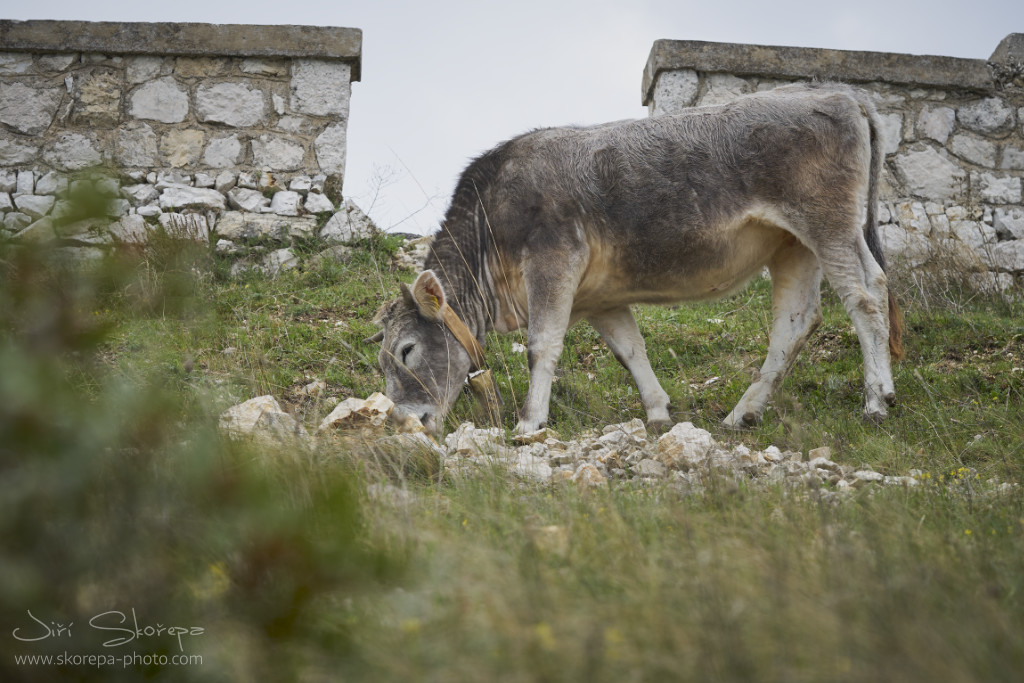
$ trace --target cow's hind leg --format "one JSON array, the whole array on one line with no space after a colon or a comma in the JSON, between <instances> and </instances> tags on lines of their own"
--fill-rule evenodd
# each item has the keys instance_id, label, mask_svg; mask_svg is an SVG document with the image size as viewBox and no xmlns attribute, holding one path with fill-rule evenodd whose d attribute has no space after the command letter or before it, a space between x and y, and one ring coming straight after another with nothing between
<instances>
[{"instance_id":1,"label":"cow's hind leg","mask_svg":"<svg viewBox=\"0 0 1024 683\"><path fill-rule=\"evenodd\" d=\"M646 351L645 343L630 308L624 307L589 316L588 320L599 333L617 359L632 375L637 385L647 414L649 427L656 429L668 427L671 423L668 412L669 398L657 379L651 367Z\"/></svg>"},{"instance_id":2,"label":"cow's hind leg","mask_svg":"<svg viewBox=\"0 0 1024 683\"><path fill-rule=\"evenodd\" d=\"M817 259L809 249L795 240L775 253L768 264L773 286L773 321L767 356L757 378L724 421L724 425L733 428L743 428L755 425L759 422L771 396L788 373L800 350L821 321L820 285L821 269Z\"/></svg>"},{"instance_id":3,"label":"cow's hind leg","mask_svg":"<svg viewBox=\"0 0 1024 683\"><path fill-rule=\"evenodd\" d=\"M830 283L840 297L853 323L861 345L865 367L865 415L868 419L881 420L887 416L887 406L894 402L895 396L889 351L888 288L885 273L870 252L864 237L859 232L851 237L850 244L829 246L819 252L823 269Z\"/></svg>"}]
</instances>

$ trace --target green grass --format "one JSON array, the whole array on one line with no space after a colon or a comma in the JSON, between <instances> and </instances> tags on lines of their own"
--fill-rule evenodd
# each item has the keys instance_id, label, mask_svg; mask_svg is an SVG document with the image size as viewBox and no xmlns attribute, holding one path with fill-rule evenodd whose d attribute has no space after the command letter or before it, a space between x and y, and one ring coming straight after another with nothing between
<instances>
[{"instance_id":1,"label":"green grass","mask_svg":"<svg viewBox=\"0 0 1024 683\"><path fill-rule=\"evenodd\" d=\"M655 371L672 397L676 420L690 420L726 441L804 451L828 444L836 461L894 474L923 469L931 482L916 488L860 489L839 505L802 490L712 479L702 494L686 495L668 483L644 487L616 483L598 490L524 484L497 470L467 479L437 481L432 468L386 468L359 443L324 443L316 449L233 444L216 433L216 416L232 404L270 392L311 427L340 399L382 389L370 322L377 307L415 274L388 268L395 242L381 238L360 245L349 262L290 272L273 281L255 276L230 281L227 262L166 242L144 257L125 255L94 278L53 273L28 253L0 251L0 523L5 542L0 569L0 606L6 635L25 623L26 611L78 622L74 638L31 645L0 637L0 677L4 680L441 680L1016 681L1024 660L1024 497L1018 487L999 495L979 493L985 480L1024 481L1024 318L1018 301L905 299L908 358L894 368L899 402L882 426L860 420L863 380L859 344L835 296L825 290L825 319L757 429L739 435L717 425L746 388L768 345L770 285L762 281L728 301L675 308L643 308L637 313ZM94 613L132 607L151 620L205 627L189 646L205 663L185 668L27 668L12 657L32 652L105 651L84 625ZM570 330L553 391L551 425L565 436L644 415L635 386L586 324ZM522 334L488 339L488 352L505 394L507 428L527 386L525 355L511 350ZM327 380L328 397L304 398L297 390L313 379ZM473 405L465 395L457 402L451 424L472 418ZM382 485L405 487L409 496L368 495ZM174 649L159 637L134 649Z\"/></svg>"}]
</instances>

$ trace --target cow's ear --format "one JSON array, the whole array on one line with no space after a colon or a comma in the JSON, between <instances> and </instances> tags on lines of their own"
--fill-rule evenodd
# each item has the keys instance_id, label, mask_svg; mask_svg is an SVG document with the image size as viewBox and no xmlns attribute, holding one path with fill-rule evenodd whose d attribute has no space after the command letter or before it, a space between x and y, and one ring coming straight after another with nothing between
<instances>
[{"instance_id":1,"label":"cow's ear","mask_svg":"<svg viewBox=\"0 0 1024 683\"><path fill-rule=\"evenodd\" d=\"M440 309L445 305L445 294L440 282L432 270L426 270L419 275L412 287L411 293L418 310L423 317L435 321L441 321Z\"/></svg>"},{"instance_id":2,"label":"cow's ear","mask_svg":"<svg viewBox=\"0 0 1024 683\"><path fill-rule=\"evenodd\" d=\"M364 343L373 344L378 344L382 342L384 337L384 331L380 330L375 334L365 339L364 338Z\"/></svg>"}]
</instances>

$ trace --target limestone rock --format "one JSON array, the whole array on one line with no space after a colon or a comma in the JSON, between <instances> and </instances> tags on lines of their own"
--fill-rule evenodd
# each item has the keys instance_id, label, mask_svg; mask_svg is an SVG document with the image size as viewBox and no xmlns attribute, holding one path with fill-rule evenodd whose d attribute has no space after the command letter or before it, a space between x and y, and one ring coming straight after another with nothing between
<instances>
[{"instance_id":1,"label":"limestone rock","mask_svg":"<svg viewBox=\"0 0 1024 683\"><path fill-rule=\"evenodd\" d=\"M196 104L197 116L201 121L221 123L235 127L252 127L266 121L266 105L264 92L239 81L199 85L196 91Z\"/></svg>"},{"instance_id":2,"label":"limestone rock","mask_svg":"<svg viewBox=\"0 0 1024 683\"><path fill-rule=\"evenodd\" d=\"M350 200L345 200L339 210L331 218L323 228L318 236L322 239L329 242L340 243L348 242L358 239L364 239L373 235L377 230L372 221Z\"/></svg>"},{"instance_id":3,"label":"limestone rock","mask_svg":"<svg viewBox=\"0 0 1024 683\"><path fill-rule=\"evenodd\" d=\"M230 211L223 214L216 226L216 231L219 236L231 240L247 240L269 238L284 241L293 236L312 237L316 228L316 219L309 217L297 217L289 218L268 214L254 214L235 211Z\"/></svg>"},{"instance_id":4,"label":"limestone rock","mask_svg":"<svg viewBox=\"0 0 1024 683\"><path fill-rule=\"evenodd\" d=\"M594 464L587 462L582 462L576 469L570 480L583 488L594 488L607 485L607 478Z\"/></svg>"},{"instance_id":5,"label":"limestone rock","mask_svg":"<svg viewBox=\"0 0 1024 683\"><path fill-rule=\"evenodd\" d=\"M41 195L62 195L66 193L68 188L68 179L64 176L52 171L42 176L36 183L35 193Z\"/></svg>"},{"instance_id":6,"label":"limestone rock","mask_svg":"<svg viewBox=\"0 0 1024 683\"><path fill-rule=\"evenodd\" d=\"M226 193L235 187L237 181L235 174L229 171L221 171L216 177L214 181L214 189L219 192Z\"/></svg>"},{"instance_id":7,"label":"limestone rock","mask_svg":"<svg viewBox=\"0 0 1024 683\"><path fill-rule=\"evenodd\" d=\"M158 219L166 234L171 238L196 241L205 243L209 241L209 228L207 218L200 214L165 213L160 215Z\"/></svg>"},{"instance_id":8,"label":"limestone rock","mask_svg":"<svg viewBox=\"0 0 1024 683\"><path fill-rule=\"evenodd\" d=\"M121 82L119 75L107 70L91 69L77 74L73 95L74 105L71 118L74 123L102 128L116 125L120 116Z\"/></svg>"},{"instance_id":9,"label":"limestone rock","mask_svg":"<svg viewBox=\"0 0 1024 683\"><path fill-rule=\"evenodd\" d=\"M122 186L120 189L121 196L130 201L132 205L137 207L151 204L157 201L160 194L153 185L145 183Z\"/></svg>"},{"instance_id":10,"label":"limestone rock","mask_svg":"<svg viewBox=\"0 0 1024 683\"><path fill-rule=\"evenodd\" d=\"M0 192L0 212L5 214L11 211L15 208L12 200L10 195L5 192Z\"/></svg>"},{"instance_id":11,"label":"limestone rock","mask_svg":"<svg viewBox=\"0 0 1024 683\"><path fill-rule=\"evenodd\" d=\"M297 59L292 62L292 71L290 87L290 107L294 112L318 116L339 115L348 115L351 69L347 63L321 60Z\"/></svg>"},{"instance_id":12,"label":"limestone rock","mask_svg":"<svg viewBox=\"0 0 1024 683\"><path fill-rule=\"evenodd\" d=\"M966 173L956 164L929 146L912 150L896 156L894 163L899 180L911 194L936 200L951 199L963 193L965 189Z\"/></svg>"},{"instance_id":13,"label":"limestone rock","mask_svg":"<svg viewBox=\"0 0 1024 683\"><path fill-rule=\"evenodd\" d=\"M299 193L290 191L281 191L274 194L270 206L270 211L275 214L285 216L298 216L302 208L302 197Z\"/></svg>"},{"instance_id":14,"label":"limestone rock","mask_svg":"<svg viewBox=\"0 0 1024 683\"><path fill-rule=\"evenodd\" d=\"M160 152L165 164L176 168L189 167L196 163L203 152L204 135L202 131L191 129L177 129L166 132L160 142Z\"/></svg>"},{"instance_id":15,"label":"limestone rock","mask_svg":"<svg viewBox=\"0 0 1024 683\"><path fill-rule=\"evenodd\" d=\"M305 209L308 213L320 213L335 212L335 205L324 195L319 193L311 192L306 196L304 205Z\"/></svg>"},{"instance_id":16,"label":"limestone rock","mask_svg":"<svg viewBox=\"0 0 1024 683\"><path fill-rule=\"evenodd\" d=\"M547 483L551 480L553 469L546 459L529 453L516 454L511 467L512 473L524 479L539 483Z\"/></svg>"},{"instance_id":17,"label":"limestone rock","mask_svg":"<svg viewBox=\"0 0 1024 683\"><path fill-rule=\"evenodd\" d=\"M263 259L261 265L262 269L268 277L275 278L282 273L295 268L299 266L299 260L289 248L283 248L274 251L266 255Z\"/></svg>"},{"instance_id":18,"label":"limestone rock","mask_svg":"<svg viewBox=\"0 0 1024 683\"><path fill-rule=\"evenodd\" d=\"M66 132L59 135L44 148L43 157L50 165L65 171L76 171L99 165L103 160L92 139L86 135L70 132Z\"/></svg>"},{"instance_id":19,"label":"limestone rock","mask_svg":"<svg viewBox=\"0 0 1024 683\"><path fill-rule=\"evenodd\" d=\"M8 136L3 130L0 130L0 166L12 166L32 162L35 158L39 148L36 145L26 144L24 140Z\"/></svg>"},{"instance_id":20,"label":"limestone rock","mask_svg":"<svg viewBox=\"0 0 1024 683\"><path fill-rule=\"evenodd\" d=\"M62 97L61 88L33 88L21 83L0 83L0 122L9 125L17 131L30 135L39 135L48 129L53 120Z\"/></svg>"},{"instance_id":21,"label":"limestone rock","mask_svg":"<svg viewBox=\"0 0 1024 683\"><path fill-rule=\"evenodd\" d=\"M923 107L914 128L918 136L934 140L944 145L953 131L956 112L951 108L943 106Z\"/></svg>"},{"instance_id":22,"label":"limestone rock","mask_svg":"<svg viewBox=\"0 0 1024 683\"><path fill-rule=\"evenodd\" d=\"M950 142L950 150L957 156L975 164L992 168L996 165L997 148L995 144L982 137L968 133L962 133L954 136Z\"/></svg>"},{"instance_id":23,"label":"limestone rock","mask_svg":"<svg viewBox=\"0 0 1024 683\"><path fill-rule=\"evenodd\" d=\"M164 68L165 63L164 58L157 56L136 56L127 58L126 63L126 75L128 83L135 85L152 79L160 75Z\"/></svg>"},{"instance_id":24,"label":"limestone rock","mask_svg":"<svg viewBox=\"0 0 1024 683\"><path fill-rule=\"evenodd\" d=\"M150 81L134 90L129 99L129 112L132 118L154 120L164 123L179 123L185 120L189 110L189 102L188 93L180 87L172 77L166 77Z\"/></svg>"},{"instance_id":25,"label":"limestone rock","mask_svg":"<svg viewBox=\"0 0 1024 683\"><path fill-rule=\"evenodd\" d=\"M212 168L230 168L236 166L242 154L243 145L236 134L225 137L213 139L208 145L203 155L204 164Z\"/></svg>"},{"instance_id":26,"label":"limestone rock","mask_svg":"<svg viewBox=\"0 0 1024 683\"><path fill-rule=\"evenodd\" d=\"M445 443L449 451L465 455L478 455L482 454L489 455L497 454L507 450L504 440L504 432L499 428L476 428L472 422L464 422L453 432L446 437Z\"/></svg>"},{"instance_id":27,"label":"limestone rock","mask_svg":"<svg viewBox=\"0 0 1024 683\"><path fill-rule=\"evenodd\" d=\"M18 210L26 214L35 219L41 218L51 211L56 199L52 196L30 195L19 195L14 198L14 202Z\"/></svg>"},{"instance_id":28,"label":"limestone rock","mask_svg":"<svg viewBox=\"0 0 1024 683\"><path fill-rule=\"evenodd\" d=\"M879 114L879 135L882 153L887 156L896 153L899 149L902 139L903 115L898 113Z\"/></svg>"},{"instance_id":29,"label":"limestone rock","mask_svg":"<svg viewBox=\"0 0 1024 683\"><path fill-rule=\"evenodd\" d=\"M1011 239L1024 240L1024 209L1015 207L1011 208L996 208L994 214L994 221L993 225L999 235L1004 239Z\"/></svg>"},{"instance_id":30,"label":"limestone rock","mask_svg":"<svg viewBox=\"0 0 1024 683\"><path fill-rule=\"evenodd\" d=\"M225 199L223 195L211 189L197 188L181 185L172 185L163 190L160 196L160 206L163 210L190 207L199 207L209 209L225 209Z\"/></svg>"},{"instance_id":31,"label":"limestone rock","mask_svg":"<svg viewBox=\"0 0 1024 683\"><path fill-rule=\"evenodd\" d=\"M29 73L32 68L32 55L28 53L0 53L0 75L19 75Z\"/></svg>"},{"instance_id":32,"label":"limestone rock","mask_svg":"<svg viewBox=\"0 0 1024 683\"><path fill-rule=\"evenodd\" d=\"M982 258L990 268L1004 272L1024 272L1024 239L1000 242L981 254Z\"/></svg>"},{"instance_id":33,"label":"limestone rock","mask_svg":"<svg viewBox=\"0 0 1024 683\"><path fill-rule=\"evenodd\" d=\"M667 468L663 463L653 459L643 459L636 465L636 472L638 476L647 477L662 478L666 476L668 472Z\"/></svg>"},{"instance_id":34,"label":"limestone rock","mask_svg":"<svg viewBox=\"0 0 1024 683\"><path fill-rule=\"evenodd\" d=\"M381 393L377 392L365 399L351 398L342 401L321 423L317 431L322 432L332 429L382 429L390 413L394 407L394 403Z\"/></svg>"},{"instance_id":35,"label":"limestone rock","mask_svg":"<svg viewBox=\"0 0 1024 683\"><path fill-rule=\"evenodd\" d=\"M972 172L970 177L972 190L985 202L995 204L1021 204L1022 196L1021 179L1013 176L1000 175L984 172Z\"/></svg>"},{"instance_id":36,"label":"limestone rock","mask_svg":"<svg viewBox=\"0 0 1024 683\"><path fill-rule=\"evenodd\" d=\"M662 435L658 441L658 460L670 466L685 469L691 469L706 466L715 443L710 433L705 430L696 427L690 422L677 423L669 432Z\"/></svg>"},{"instance_id":37,"label":"limestone rock","mask_svg":"<svg viewBox=\"0 0 1024 683\"><path fill-rule=\"evenodd\" d=\"M253 157L255 165L277 171L295 170L302 167L305 153L301 145L290 140L269 134L262 134L259 139L252 140Z\"/></svg>"},{"instance_id":38,"label":"limestone rock","mask_svg":"<svg viewBox=\"0 0 1024 683\"><path fill-rule=\"evenodd\" d=\"M38 244L54 241L57 237L53 222L50 218L44 217L32 223L18 232L13 236L15 241Z\"/></svg>"},{"instance_id":39,"label":"limestone rock","mask_svg":"<svg viewBox=\"0 0 1024 683\"><path fill-rule=\"evenodd\" d=\"M264 208L270 206L270 200L261 193L256 190L236 187L227 192L228 203L232 207L244 211L255 213L259 213Z\"/></svg>"},{"instance_id":40,"label":"limestone rock","mask_svg":"<svg viewBox=\"0 0 1024 683\"><path fill-rule=\"evenodd\" d=\"M290 415L283 410L273 396L268 395L255 398L230 408L219 416L219 428L228 436L234 439L251 438L258 440L285 441L306 436L304 428Z\"/></svg>"},{"instance_id":41,"label":"limestone rock","mask_svg":"<svg viewBox=\"0 0 1024 683\"><path fill-rule=\"evenodd\" d=\"M655 95L650 106L650 116L657 116L675 113L683 108L692 106L695 102L699 89L699 79L696 71L685 69L661 71L655 86Z\"/></svg>"},{"instance_id":42,"label":"limestone rock","mask_svg":"<svg viewBox=\"0 0 1024 683\"><path fill-rule=\"evenodd\" d=\"M724 104L733 101L743 94L751 92L751 86L746 80L730 74L713 74L707 77L708 90L700 100L700 106L710 106Z\"/></svg>"},{"instance_id":43,"label":"limestone rock","mask_svg":"<svg viewBox=\"0 0 1024 683\"><path fill-rule=\"evenodd\" d=\"M119 242L126 244L146 244L151 233L151 229L142 216L135 214L131 214L123 217L110 225L109 231L113 238Z\"/></svg>"},{"instance_id":44,"label":"limestone rock","mask_svg":"<svg viewBox=\"0 0 1024 683\"><path fill-rule=\"evenodd\" d=\"M330 125L315 139L314 144L316 157L319 167L324 173L332 175L343 175L345 170L346 150L346 129L345 124Z\"/></svg>"},{"instance_id":45,"label":"limestone rock","mask_svg":"<svg viewBox=\"0 0 1024 683\"><path fill-rule=\"evenodd\" d=\"M966 128L977 132L990 134L1006 132L1012 128L1014 111L1003 99L996 97L989 97L975 103L961 107L957 113L957 117Z\"/></svg>"},{"instance_id":46,"label":"limestone rock","mask_svg":"<svg viewBox=\"0 0 1024 683\"><path fill-rule=\"evenodd\" d=\"M33 223L32 219L27 215L20 212L7 212L3 218L3 223L4 229L13 232L17 232L27 227Z\"/></svg>"}]
</instances>

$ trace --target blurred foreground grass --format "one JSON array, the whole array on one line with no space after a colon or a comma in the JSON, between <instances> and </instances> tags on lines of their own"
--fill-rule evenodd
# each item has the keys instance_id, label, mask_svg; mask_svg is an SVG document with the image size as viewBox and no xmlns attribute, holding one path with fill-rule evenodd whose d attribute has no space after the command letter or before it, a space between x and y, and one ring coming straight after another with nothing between
<instances>
[{"instance_id":1,"label":"blurred foreground grass","mask_svg":"<svg viewBox=\"0 0 1024 683\"><path fill-rule=\"evenodd\" d=\"M258 394L273 393L311 427L341 398L382 389L369 337L373 312L411 274L390 272L391 239L381 238L360 245L346 264L327 262L270 281L254 275L235 281L209 252L158 242L148 254L118 254L86 274L53 270L30 252L0 247L0 614L0 680L542 680L1017 681L1024 670L1024 503L1019 489L998 497L978 494L971 478L1024 481L1024 321L1018 304L968 298L907 303L909 357L895 372L900 404L881 428L859 421L862 374L859 346L841 307L826 293L826 318L759 429L739 437L716 428L762 360L767 340L769 287L761 281L732 301L670 309L642 309L638 315L656 371L674 400L677 413L727 440L799 450L831 445L835 460L898 475L918 467L931 475L931 486L860 491L839 506L787 489L715 481L702 495L684 496L668 486L613 486L591 491L523 484L499 472L440 483L414 472L385 472L357 445L324 444L316 451L226 442L215 429L221 410ZM591 329L582 325L570 332L553 395L552 424L567 439L585 429L644 415L634 387ZM183 654L203 656L187 665L30 665L16 655ZM511 409L526 387L525 356L511 348L521 335L490 339L488 347ZM89 625L100 614L99 625L134 627L132 609L144 633L114 648L102 644L121 633ZM144 632L155 625L203 628L180 638ZM310 397L299 390L313 379L327 380L328 394ZM465 397L456 406L453 423L472 417Z\"/></svg>"}]
</instances>

